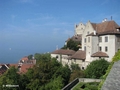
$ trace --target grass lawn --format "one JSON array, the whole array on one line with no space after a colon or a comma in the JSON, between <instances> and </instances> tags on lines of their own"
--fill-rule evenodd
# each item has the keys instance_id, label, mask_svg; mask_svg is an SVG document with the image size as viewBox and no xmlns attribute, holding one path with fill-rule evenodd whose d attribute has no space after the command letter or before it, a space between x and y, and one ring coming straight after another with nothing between
<instances>
[{"instance_id":1,"label":"grass lawn","mask_svg":"<svg viewBox=\"0 0 120 90\"><path fill-rule=\"evenodd\" d=\"M97 82L93 82L87 83L81 82L77 84L73 89L74 90L98 90L98 87L99 83Z\"/></svg>"}]
</instances>

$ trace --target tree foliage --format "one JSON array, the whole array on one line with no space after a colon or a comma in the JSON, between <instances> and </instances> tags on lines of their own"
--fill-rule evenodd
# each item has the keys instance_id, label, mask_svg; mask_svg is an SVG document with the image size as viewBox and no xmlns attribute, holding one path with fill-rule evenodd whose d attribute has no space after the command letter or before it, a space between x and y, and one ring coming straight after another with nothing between
<instances>
[{"instance_id":1,"label":"tree foliage","mask_svg":"<svg viewBox=\"0 0 120 90\"><path fill-rule=\"evenodd\" d=\"M21 85L20 82L20 76L17 72L17 69L15 67L11 67L8 71L7 69L7 73L6 71L0 78L0 90L5 90L3 89L8 90L18 90L18 89L20 86ZM19 85L19 87L15 87L17 88L13 87L12 88L10 87L6 87L6 85ZM5 85L5 86L4 87L4 85Z\"/></svg>"},{"instance_id":2,"label":"tree foliage","mask_svg":"<svg viewBox=\"0 0 120 90\"><path fill-rule=\"evenodd\" d=\"M68 84L69 79L71 72L68 66L61 66L63 65L54 58L52 58L51 59L50 54L46 53L47 54L41 54L37 53L36 52L35 57L37 60L37 64L32 68L28 69L27 74L26 72L23 76L22 74L21 81L24 81L25 79L24 85L22 85L24 90L30 89L31 90L47 90L51 89L54 90L58 90L60 89L67 84Z\"/></svg>"},{"instance_id":3,"label":"tree foliage","mask_svg":"<svg viewBox=\"0 0 120 90\"><path fill-rule=\"evenodd\" d=\"M117 51L112 59L113 62L120 60L120 50L118 50L118 53Z\"/></svg>"},{"instance_id":4,"label":"tree foliage","mask_svg":"<svg viewBox=\"0 0 120 90\"><path fill-rule=\"evenodd\" d=\"M96 60L90 63L87 67L85 71L85 76L88 78L99 78L103 76L106 72L107 69L109 65L109 61L108 63L105 59L99 59L101 60Z\"/></svg>"},{"instance_id":5,"label":"tree foliage","mask_svg":"<svg viewBox=\"0 0 120 90\"><path fill-rule=\"evenodd\" d=\"M71 66L71 72L72 70L69 81L70 82L77 78L81 78L84 77L84 73L78 65L79 64L76 64L72 63Z\"/></svg>"},{"instance_id":6,"label":"tree foliage","mask_svg":"<svg viewBox=\"0 0 120 90\"><path fill-rule=\"evenodd\" d=\"M71 72L70 67L69 69L68 65L64 66L59 62L55 59L57 58L52 58L51 59L50 54L46 53L47 54L41 54L37 53L36 55L35 53L35 57L37 60L37 64L32 68L28 69L28 71L26 73L22 74L18 74L17 69L15 67L11 67L8 71L1 76L0 77L0 90L4 90L2 89L9 90L20 90L18 89L23 90L51 90L49 89L55 90L59 90L64 87L67 83L68 84L70 78ZM3 85L7 85L5 84L18 85L19 85L19 89L17 88L6 88L1 86Z\"/></svg>"},{"instance_id":7,"label":"tree foliage","mask_svg":"<svg viewBox=\"0 0 120 90\"><path fill-rule=\"evenodd\" d=\"M67 43L67 45L66 45L61 49L67 49L68 48L76 51L80 48L82 47L79 47L80 43L80 42L73 41L71 38Z\"/></svg>"},{"instance_id":8,"label":"tree foliage","mask_svg":"<svg viewBox=\"0 0 120 90\"><path fill-rule=\"evenodd\" d=\"M31 60L33 59L33 55L31 54L32 55L28 55L28 59Z\"/></svg>"}]
</instances>

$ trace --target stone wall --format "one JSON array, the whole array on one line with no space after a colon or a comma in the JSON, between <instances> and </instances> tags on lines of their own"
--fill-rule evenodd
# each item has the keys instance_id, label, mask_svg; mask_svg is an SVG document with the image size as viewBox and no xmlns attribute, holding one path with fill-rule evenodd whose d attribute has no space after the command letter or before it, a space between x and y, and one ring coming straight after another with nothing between
<instances>
[{"instance_id":1,"label":"stone wall","mask_svg":"<svg viewBox=\"0 0 120 90\"><path fill-rule=\"evenodd\" d=\"M116 62L115 62L112 68L105 81L101 89L102 90L120 90L120 61Z\"/></svg>"}]
</instances>

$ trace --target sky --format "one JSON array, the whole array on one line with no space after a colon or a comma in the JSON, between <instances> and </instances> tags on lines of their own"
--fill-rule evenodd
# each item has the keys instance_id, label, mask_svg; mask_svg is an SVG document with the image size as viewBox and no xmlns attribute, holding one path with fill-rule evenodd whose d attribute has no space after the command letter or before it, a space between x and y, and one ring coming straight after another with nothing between
<instances>
[{"instance_id":1,"label":"sky","mask_svg":"<svg viewBox=\"0 0 120 90\"><path fill-rule=\"evenodd\" d=\"M82 22L85 24L90 20L91 22L98 23L102 22L103 19L106 18L109 20L112 18L119 26L120 24L120 0L0 0L0 54L3 55L3 52L7 54L7 51L16 50L16 53L21 50L21 52L27 51L34 52L49 52L53 51L57 48L55 47L61 48L64 44L65 40L66 40L74 35L74 29L75 31L74 25L79 23Z\"/></svg>"}]
</instances>

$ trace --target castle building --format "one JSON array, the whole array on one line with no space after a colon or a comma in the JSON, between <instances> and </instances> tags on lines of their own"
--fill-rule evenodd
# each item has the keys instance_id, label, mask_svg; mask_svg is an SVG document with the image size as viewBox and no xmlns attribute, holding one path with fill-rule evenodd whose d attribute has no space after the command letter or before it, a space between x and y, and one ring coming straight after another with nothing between
<instances>
[{"instance_id":1,"label":"castle building","mask_svg":"<svg viewBox=\"0 0 120 90\"><path fill-rule=\"evenodd\" d=\"M108 61L111 62L112 60L112 58L115 54L120 48L120 26L114 21L113 20L107 21L107 19L105 19L100 23L93 23L89 21L88 21L85 26L85 24L81 23L77 25L75 25L75 35L81 35L82 48L70 57L66 59L68 62L68 59L72 61L78 60L76 64L80 64L78 65L82 68L86 68L87 65L91 62L97 59L104 58ZM52 56L53 56L52 52L51 55Z\"/></svg>"}]
</instances>

